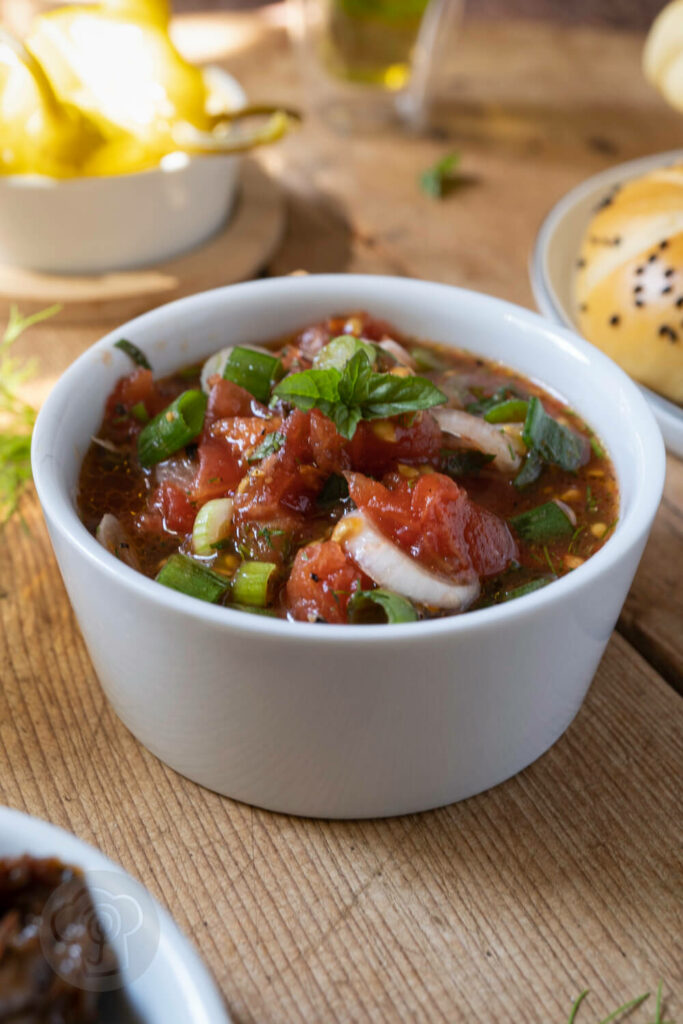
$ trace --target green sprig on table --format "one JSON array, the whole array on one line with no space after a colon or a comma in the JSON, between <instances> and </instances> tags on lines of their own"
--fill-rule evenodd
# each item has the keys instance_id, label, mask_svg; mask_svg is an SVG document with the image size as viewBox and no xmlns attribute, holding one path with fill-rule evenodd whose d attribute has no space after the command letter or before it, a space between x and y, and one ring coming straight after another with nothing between
<instances>
[{"instance_id":1,"label":"green sprig on table","mask_svg":"<svg viewBox=\"0 0 683 1024\"><path fill-rule=\"evenodd\" d=\"M647 992L623 1004L596 1024L615 1024L649 999L651 993ZM674 1021L662 1019L662 1005L663 984L660 980L657 990L655 1013L655 1019L646 1024L675 1024ZM567 1024L579 1024L578 1010L589 993L588 989L582 991L573 1004L570 1013Z\"/></svg>"},{"instance_id":2,"label":"green sprig on table","mask_svg":"<svg viewBox=\"0 0 683 1024\"><path fill-rule=\"evenodd\" d=\"M420 188L425 194L434 199L441 199L456 187L460 181L459 169L461 160L461 155L459 151L452 151L440 159L421 173L419 180Z\"/></svg>"},{"instance_id":3,"label":"green sprig on table","mask_svg":"<svg viewBox=\"0 0 683 1024\"><path fill-rule=\"evenodd\" d=\"M28 328L56 314L61 307L56 305L23 318L16 306L11 306L9 319L0 343L0 526L4 525L16 510L22 495L31 477L30 453L31 437L37 413L35 409L19 395L19 388L35 374L35 362L31 360L20 360L11 354L12 345Z\"/></svg>"}]
</instances>

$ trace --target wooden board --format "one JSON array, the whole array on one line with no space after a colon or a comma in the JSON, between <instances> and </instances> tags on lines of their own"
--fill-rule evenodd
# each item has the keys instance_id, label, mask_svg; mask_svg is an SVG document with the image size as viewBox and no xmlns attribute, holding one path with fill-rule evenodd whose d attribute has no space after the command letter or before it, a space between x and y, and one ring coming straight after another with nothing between
<instances>
[{"instance_id":1,"label":"wooden board","mask_svg":"<svg viewBox=\"0 0 683 1024\"><path fill-rule=\"evenodd\" d=\"M64 304L60 323L121 323L159 305L192 293L248 279L264 267L280 242L284 228L285 208L282 192L276 182L254 160L246 160L243 166L236 204L229 220L217 234L206 242L167 262L138 270L89 276L59 276L0 266L0 317L6 316L11 304L19 304L24 313L34 312L56 303Z\"/></svg>"},{"instance_id":2,"label":"wooden board","mask_svg":"<svg viewBox=\"0 0 683 1024\"><path fill-rule=\"evenodd\" d=\"M585 986L592 990L575 1024L590 1024L664 979L667 1020L682 1019L680 784L683 720L681 700L667 681L680 678L683 463L669 459L665 500L622 617L582 711L559 744L517 778L463 804L394 821L329 823L292 819L245 807L200 789L155 761L119 723L101 693L64 592L34 498L24 504L29 534L12 522L0 540L0 800L50 819L98 845L151 888L194 940L217 977L236 1022L445 1022L451 1024L566 1024L572 1001ZM288 221L282 245L268 272L344 270L406 274L460 283L531 304L525 263L541 216L566 188L616 159L680 143L681 125L638 76L640 38L622 33L474 23L455 52L460 75L440 137L408 138L391 135L340 142L313 118L289 141L261 157L286 191ZM179 36L199 57L229 57L228 65L245 83L252 98L305 102L276 8L257 15L203 16L179 23ZM21 341L21 353L36 352L42 366L34 395L43 395L60 371L107 326L96 322L72 323L68 309ZM441 204L419 194L418 172L457 144L474 183ZM654 1000L631 1017L632 1024L653 1024ZM490 109L498 87L497 116Z\"/></svg>"}]
</instances>

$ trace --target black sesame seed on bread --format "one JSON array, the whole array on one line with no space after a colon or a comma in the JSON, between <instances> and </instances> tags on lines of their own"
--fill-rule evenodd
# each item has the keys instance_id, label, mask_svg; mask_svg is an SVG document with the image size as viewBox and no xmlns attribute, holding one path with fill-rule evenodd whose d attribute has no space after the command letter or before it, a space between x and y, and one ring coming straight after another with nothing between
<instances>
[{"instance_id":1,"label":"black sesame seed on bread","mask_svg":"<svg viewBox=\"0 0 683 1024\"><path fill-rule=\"evenodd\" d=\"M604 351L636 379L674 401L683 405L683 164L652 172L609 193L599 204L586 232L577 260L575 295L577 320L584 336Z\"/></svg>"}]
</instances>

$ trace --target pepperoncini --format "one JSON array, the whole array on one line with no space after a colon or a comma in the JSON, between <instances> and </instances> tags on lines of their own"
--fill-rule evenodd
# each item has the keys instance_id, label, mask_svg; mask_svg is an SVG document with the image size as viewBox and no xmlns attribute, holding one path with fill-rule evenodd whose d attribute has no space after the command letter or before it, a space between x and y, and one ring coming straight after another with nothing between
<instances>
[{"instance_id":1,"label":"pepperoncini","mask_svg":"<svg viewBox=\"0 0 683 1024\"><path fill-rule=\"evenodd\" d=\"M166 154L180 150L197 153L220 153L241 151L279 138L289 130L292 115L270 108L215 114L216 100L205 74L182 58L169 37L169 9L166 0L105 0L97 5L64 7L37 16L24 45L5 33L0 34L0 173L36 173L59 177L129 173L155 167ZM269 118L250 131L248 126L253 116Z\"/></svg>"}]
</instances>

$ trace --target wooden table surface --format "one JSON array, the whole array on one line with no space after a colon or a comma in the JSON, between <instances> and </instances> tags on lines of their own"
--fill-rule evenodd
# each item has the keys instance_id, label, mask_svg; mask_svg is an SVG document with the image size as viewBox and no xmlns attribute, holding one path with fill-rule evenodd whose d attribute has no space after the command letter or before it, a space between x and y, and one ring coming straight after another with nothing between
<instances>
[{"instance_id":1,"label":"wooden table surface","mask_svg":"<svg viewBox=\"0 0 683 1024\"><path fill-rule=\"evenodd\" d=\"M423 815L357 823L328 823L273 815L215 796L178 776L145 751L117 720L100 690L63 588L34 495L23 505L28 532L15 520L0 538L0 801L61 824L101 848L146 884L193 939L214 973L236 1022L420 1021L477 1024L565 1024L573 1000L584 987L591 991L576 1020L590 1024L663 979L669 1020L681 1015L681 791L683 644L683 464L669 458L665 496L633 588L582 711L554 748L519 776L476 798ZM390 135L343 140L312 119L285 145L262 156L287 193L289 220L285 242L267 272L347 270L404 274L467 285L532 306L526 260L544 210L574 182L618 159L683 144L683 123L643 84L639 71L640 37L604 30L472 23L454 56L436 135L420 139ZM226 61L254 98L305 103L278 9L255 14L195 16L178 25L180 42L194 58ZM38 393L101 331L98 323L68 323L68 311L32 333L22 344L42 359ZM456 144L472 184L440 204L419 193L417 173ZM653 998L630 1018L638 1024L655 1021Z\"/></svg>"}]
</instances>

